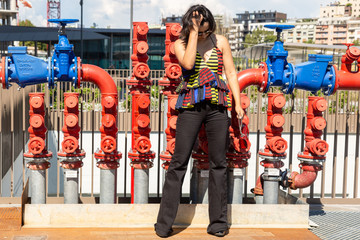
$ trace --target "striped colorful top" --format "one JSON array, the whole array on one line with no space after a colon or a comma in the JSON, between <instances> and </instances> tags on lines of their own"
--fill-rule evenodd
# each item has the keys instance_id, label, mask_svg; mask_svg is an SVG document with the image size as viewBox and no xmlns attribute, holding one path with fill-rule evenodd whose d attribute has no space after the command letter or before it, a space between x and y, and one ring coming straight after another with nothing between
<instances>
[{"instance_id":1,"label":"striped colorful top","mask_svg":"<svg viewBox=\"0 0 360 240\"><path fill-rule=\"evenodd\" d=\"M194 107L194 105L203 101L208 101L214 104L226 107L226 108L231 107L231 102L228 94L229 90L222 77L223 61L222 53L218 47L214 47L208 60L205 62L197 51L195 63L193 69L189 70L183 69L183 80L177 88L177 92L179 95L176 106L176 109L186 109Z\"/></svg>"}]
</instances>

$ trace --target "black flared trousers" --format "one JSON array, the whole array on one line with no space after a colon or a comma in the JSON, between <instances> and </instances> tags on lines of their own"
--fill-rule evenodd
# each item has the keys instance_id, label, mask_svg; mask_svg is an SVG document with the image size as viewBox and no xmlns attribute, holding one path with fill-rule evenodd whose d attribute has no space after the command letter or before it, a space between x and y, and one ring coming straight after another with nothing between
<instances>
[{"instance_id":1,"label":"black flared trousers","mask_svg":"<svg viewBox=\"0 0 360 240\"><path fill-rule=\"evenodd\" d=\"M191 153L202 123L205 125L208 142L209 160L210 165L209 174L208 192L209 200L209 218L210 222L207 231L213 233L227 229L227 170L226 153L229 141L229 134L228 130L230 121L226 109L209 103L198 104L192 109L185 110L180 113L177 120L175 150L169 168L167 172L163 189L163 194L157 220L155 227L156 232L163 235L170 233L175 219L180 201L182 185Z\"/></svg>"}]
</instances>

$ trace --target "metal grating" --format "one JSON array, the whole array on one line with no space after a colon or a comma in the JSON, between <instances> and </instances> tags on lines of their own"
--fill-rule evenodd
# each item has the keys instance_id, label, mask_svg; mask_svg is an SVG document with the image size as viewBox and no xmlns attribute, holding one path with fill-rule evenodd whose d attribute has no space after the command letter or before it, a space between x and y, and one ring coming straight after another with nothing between
<instances>
[{"instance_id":1,"label":"metal grating","mask_svg":"<svg viewBox=\"0 0 360 240\"><path fill-rule=\"evenodd\" d=\"M19 230L21 227L21 221L22 223L21 215L21 208L19 207L1 207L0 210L0 231L11 230Z\"/></svg>"},{"instance_id":2,"label":"metal grating","mask_svg":"<svg viewBox=\"0 0 360 240\"><path fill-rule=\"evenodd\" d=\"M310 211L310 220L314 222L320 226L309 229L316 235L323 240L351 240L360 239L360 212L340 211Z\"/></svg>"}]
</instances>

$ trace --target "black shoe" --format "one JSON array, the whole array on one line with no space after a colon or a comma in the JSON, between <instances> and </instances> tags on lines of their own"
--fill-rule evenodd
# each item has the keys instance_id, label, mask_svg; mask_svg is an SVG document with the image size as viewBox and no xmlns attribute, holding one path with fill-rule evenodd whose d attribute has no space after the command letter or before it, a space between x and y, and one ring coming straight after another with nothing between
<instances>
[{"instance_id":1,"label":"black shoe","mask_svg":"<svg viewBox=\"0 0 360 240\"><path fill-rule=\"evenodd\" d=\"M159 233L156 231L155 231L157 236L158 236L162 238L166 238L170 236L171 236L172 232L173 234L173 229L170 229L170 230L167 234Z\"/></svg>"},{"instance_id":2,"label":"black shoe","mask_svg":"<svg viewBox=\"0 0 360 240\"><path fill-rule=\"evenodd\" d=\"M213 235L217 237L223 237L229 233L229 230L221 230L223 231L219 231L213 234L211 233Z\"/></svg>"}]
</instances>

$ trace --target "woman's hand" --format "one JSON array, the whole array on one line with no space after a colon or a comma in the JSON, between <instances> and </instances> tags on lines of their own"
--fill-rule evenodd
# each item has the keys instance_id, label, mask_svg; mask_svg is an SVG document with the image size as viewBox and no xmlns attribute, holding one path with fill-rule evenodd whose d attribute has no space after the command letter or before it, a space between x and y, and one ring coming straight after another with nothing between
<instances>
[{"instance_id":1,"label":"woman's hand","mask_svg":"<svg viewBox=\"0 0 360 240\"><path fill-rule=\"evenodd\" d=\"M237 118L240 120L242 120L244 116L245 112L244 114L244 111L240 105L241 104L237 104L236 106L235 104L235 110L237 114Z\"/></svg>"},{"instance_id":2,"label":"woman's hand","mask_svg":"<svg viewBox=\"0 0 360 240\"><path fill-rule=\"evenodd\" d=\"M193 26L192 24L192 29L190 29L190 30L194 29L192 30L195 30L197 33L199 29L202 21L203 20L203 16L201 13L200 15L198 11L193 11L192 16L192 20Z\"/></svg>"}]
</instances>

